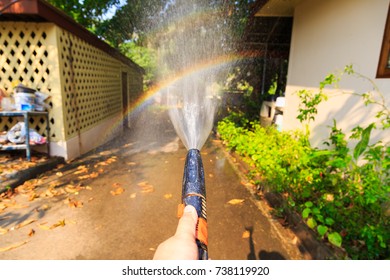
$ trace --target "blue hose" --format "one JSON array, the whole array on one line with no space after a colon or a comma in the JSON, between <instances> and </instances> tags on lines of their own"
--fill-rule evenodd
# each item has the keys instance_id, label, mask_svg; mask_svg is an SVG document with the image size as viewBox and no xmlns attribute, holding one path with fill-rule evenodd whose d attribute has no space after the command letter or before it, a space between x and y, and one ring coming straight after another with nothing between
<instances>
[{"instance_id":1,"label":"blue hose","mask_svg":"<svg viewBox=\"0 0 390 280\"><path fill-rule=\"evenodd\" d=\"M203 165L199 149L190 149L187 154L184 170L184 173L182 187L182 200L184 205L192 205L196 209L198 216L198 221L196 233L196 240L198 247L200 260L208 260L207 239L207 223L206 200L206 196L205 181Z\"/></svg>"}]
</instances>

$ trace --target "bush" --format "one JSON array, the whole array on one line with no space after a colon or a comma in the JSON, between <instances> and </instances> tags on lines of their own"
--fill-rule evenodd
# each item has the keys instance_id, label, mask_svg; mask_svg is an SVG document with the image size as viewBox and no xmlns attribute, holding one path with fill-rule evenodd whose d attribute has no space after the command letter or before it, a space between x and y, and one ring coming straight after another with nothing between
<instances>
[{"instance_id":1,"label":"bush","mask_svg":"<svg viewBox=\"0 0 390 280\"><path fill-rule=\"evenodd\" d=\"M369 145L371 131L377 126L373 123L364 128L356 127L351 137L347 140L345 133L337 127L336 121L331 129L326 149L318 149L311 147L308 138L307 130L303 132L279 132L273 127L262 128L258 122L250 122L242 115L234 114L219 122L218 129L221 138L226 146L240 155L253 169L251 174L259 174L261 179L258 183L267 185L271 191L282 193L287 201L286 205L301 214L307 225L315 231L319 237L335 246L344 248L351 259L390 259L390 147L386 144L379 142ZM317 106L320 102L312 102L310 98L318 98L318 94L312 95L305 93L305 103L300 115L303 120L313 120L316 111L312 107ZM379 113L380 121L383 125L382 129L389 129L389 119L387 114ZM354 149L350 150L348 143L352 139L359 142ZM381 112L388 112L388 108L384 107Z\"/></svg>"}]
</instances>

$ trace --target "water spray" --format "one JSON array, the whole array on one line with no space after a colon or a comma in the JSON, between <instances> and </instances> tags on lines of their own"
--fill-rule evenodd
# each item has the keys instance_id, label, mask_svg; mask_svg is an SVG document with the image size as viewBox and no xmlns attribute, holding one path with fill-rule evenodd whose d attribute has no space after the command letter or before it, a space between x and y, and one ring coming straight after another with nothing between
<instances>
[{"instance_id":1,"label":"water spray","mask_svg":"<svg viewBox=\"0 0 390 280\"><path fill-rule=\"evenodd\" d=\"M168 38L162 46L161 56L161 64L172 73L178 73L178 79L167 88L167 96L170 118L177 133L188 151L184 168L182 187L182 197L181 210L187 205L191 205L197 210L198 220L196 231L196 240L199 251L199 259L208 260L207 220L206 207L206 192L204 170L200 151L211 132L218 101L218 94L215 87L218 74L222 68L216 67L199 68L194 65L208 65L208 62L213 61L222 54L226 45L227 23L223 11L227 11L220 2L210 6L210 1L202 0L173 1L167 24L173 26L167 34ZM210 14L207 18L198 16L205 13Z\"/></svg>"}]
</instances>

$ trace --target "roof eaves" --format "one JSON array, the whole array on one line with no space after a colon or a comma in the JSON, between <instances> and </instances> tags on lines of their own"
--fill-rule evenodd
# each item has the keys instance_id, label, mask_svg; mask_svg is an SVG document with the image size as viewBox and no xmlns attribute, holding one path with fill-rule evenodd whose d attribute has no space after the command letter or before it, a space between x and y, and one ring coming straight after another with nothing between
<instances>
[{"instance_id":1,"label":"roof eaves","mask_svg":"<svg viewBox=\"0 0 390 280\"><path fill-rule=\"evenodd\" d=\"M102 50L108 54L116 58L126 65L136 68L139 73L145 74L145 70L123 54L100 39L95 35L79 24L72 18L60 10L51 5L47 2L42 0L5 0L0 2L0 18L2 14L7 15L20 15L31 16L35 18L38 16L46 21L51 22L81 38L92 44L94 46Z\"/></svg>"}]
</instances>

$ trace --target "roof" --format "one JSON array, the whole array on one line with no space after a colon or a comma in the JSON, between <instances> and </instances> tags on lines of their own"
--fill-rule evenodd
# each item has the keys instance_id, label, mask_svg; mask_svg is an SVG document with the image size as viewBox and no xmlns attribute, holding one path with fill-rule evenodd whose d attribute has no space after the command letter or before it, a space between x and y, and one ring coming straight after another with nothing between
<instances>
[{"instance_id":1,"label":"roof","mask_svg":"<svg viewBox=\"0 0 390 280\"><path fill-rule=\"evenodd\" d=\"M83 39L92 45L98 48L127 65L134 68L143 75L146 71L137 64L114 48L107 44L63 12L45 1L41 0L2 0L0 3L0 21L13 21L36 22L51 22Z\"/></svg>"},{"instance_id":2,"label":"roof","mask_svg":"<svg viewBox=\"0 0 390 280\"><path fill-rule=\"evenodd\" d=\"M303 0L259 0L254 3L251 15L248 22L242 42L245 48L245 49L258 52L260 56L265 55L275 55L279 57L288 57L290 47L292 30L293 19L291 9L293 10L292 4L295 4Z\"/></svg>"},{"instance_id":3,"label":"roof","mask_svg":"<svg viewBox=\"0 0 390 280\"><path fill-rule=\"evenodd\" d=\"M292 17L294 12L295 7L300 4L303 0L257 0L255 6L256 8L254 16L259 17Z\"/></svg>"}]
</instances>

